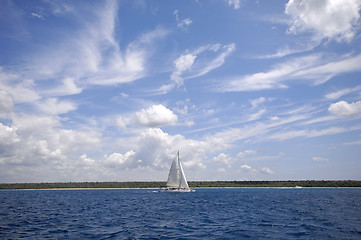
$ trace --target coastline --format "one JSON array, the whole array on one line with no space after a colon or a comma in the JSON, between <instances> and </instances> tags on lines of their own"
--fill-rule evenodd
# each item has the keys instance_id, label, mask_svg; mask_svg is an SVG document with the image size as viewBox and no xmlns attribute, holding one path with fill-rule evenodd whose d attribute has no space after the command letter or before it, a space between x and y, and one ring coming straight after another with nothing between
<instances>
[{"instance_id":1,"label":"coastline","mask_svg":"<svg viewBox=\"0 0 361 240\"><path fill-rule=\"evenodd\" d=\"M351 180L306 180L294 181L288 180L290 181L189 181L190 188L268 188L290 188L294 189L301 188L361 188L361 181ZM165 182L148 181L150 182L65 182L47 183L49 182L41 183L0 183L0 190L49 190L54 189L58 190L83 189L160 189L165 188L166 184Z\"/></svg>"}]
</instances>

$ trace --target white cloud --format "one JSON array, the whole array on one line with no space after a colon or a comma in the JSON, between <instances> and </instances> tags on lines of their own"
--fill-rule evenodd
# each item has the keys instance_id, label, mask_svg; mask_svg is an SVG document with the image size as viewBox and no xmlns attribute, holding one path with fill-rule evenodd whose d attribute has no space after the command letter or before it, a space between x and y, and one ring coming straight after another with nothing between
<instances>
[{"instance_id":1,"label":"white cloud","mask_svg":"<svg viewBox=\"0 0 361 240\"><path fill-rule=\"evenodd\" d=\"M361 90L361 85L359 85L353 88L347 88L343 89L333 92L330 93L324 96L326 97L324 98L328 99L335 100L343 96L351 93L356 92Z\"/></svg>"},{"instance_id":2,"label":"white cloud","mask_svg":"<svg viewBox=\"0 0 361 240\"><path fill-rule=\"evenodd\" d=\"M67 113L67 112L76 110L78 108L77 107L73 102L66 100L59 100L56 98L49 98L42 101L37 104L37 105L40 110L46 113L54 114L55 115Z\"/></svg>"},{"instance_id":3,"label":"white cloud","mask_svg":"<svg viewBox=\"0 0 361 240\"><path fill-rule=\"evenodd\" d=\"M197 77L202 76L215 69L223 65L225 61L226 57L228 57L231 53L235 51L236 48L234 43L233 43L222 46L219 44L210 45L205 47L202 47L196 50L197 55L198 54L202 53L207 50L216 53L220 53L212 59L205 61L202 64L202 61L199 62L199 65L195 66L195 72L187 78L193 78Z\"/></svg>"},{"instance_id":4,"label":"white cloud","mask_svg":"<svg viewBox=\"0 0 361 240\"><path fill-rule=\"evenodd\" d=\"M323 129L313 130L306 129L296 130L281 131L276 133L270 134L267 137L267 139L279 140L279 141L300 137L304 137L308 138L313 137L318 137L322 136L331 135L347 132L355 131L361 129L361 128L360 124L359 126L349 127L350 128L340 127L331 127Z\"/></svg>"},{"instance_id":5,"label":"white cloud","mask_svg":"<svg viewBox=\"0 0 361 240\"><path fill-rule=\"evenodd\" d=\"M171 80L175 81L176 82L178 86L183 85L183 79L181 76L185 71L190 70L190 69L194 62L196 58L196 55L188 54L184 55L181 55L179 58L174 61L175 69L171 76Z\"/></svg>"},{"instance_id":6,"label":"white cloud","mask_svg":"<svg viewBox=\"0 0 361 240\"><path fill-rule=\"evenodd\" d=\"M86 165L94 165L96 162L96 160L89 158L88 158L86 154L84 154L80 156L80 158L85 164Z\"/></svg>"},{"instance_id":7,"label":"white cloud","mask_svg":"<svg viewBox=\"0 0 361 240\"><path fill-rule=\"evenodd\" d=\"M136 163L135 158L135 152L133 151L129 151L124 154L118 153L112 153L111 155L107 156L106 157L104 163L109 166L112 167L117 167L132 163Z\"/></svg>"},{"instance_id":8,"label":"white cloud","mask_svg":"<svg viewBox=\"0 0 361 240\"><path fill-rule=\"evenodd\" d=\"M287 81L296 80L311 81L315 86L326 82L335 76L342 73L355 72L361 71L361 65L358 63L361 62L361 55L353 56L341 57L341 60L334 61L330 61L326 59L322 59L322 55L310 55L292 59L272 67L270 71L235 77L231 77L227 79L222 79L222 83L216 86L215 90L223 92L246 91L253 91L269 89L285 88L289 87L285 84Z\"/></svg>"},{"instance_id":9,"label":"white cloud","mask_svg":"<svg viewBox=\"0 0 361 240\"><path fill-rule=\"evenodd\" d=\"M352 117L360 114L361 112L361 101L360 101L349 103L345 101L339 101L339 102L331 104L328 109L328 111L338 116L345 117Z\"/></svg>"},{"instance_id":10,"label":"white cloud","mask_svg":"<svg viewBox=\"0 0 361 240\"><path fill-rule=\"evenodd\" d=\"M265 97L261 97L256 99L251 100L252 109L253 108L259 107L258 106L266 101L266 98Z\"/></svg>"},{"instance_id":11,"label":"white cloud","mask_svg":"<svg viewBox=\"0 0 361 240\"><path fill-rule=\"evenodd\" d=\"M270 169L266 167L264 167L260 169L260 172L266 174L275 174L273 173L275 172Z\"/></svg>"},{"instance_id":12,"label":"white cloud","mask_svg":"<svg viewBox=\"0 0 361 240\"><path fill-rule=\"evenodd\" d=\"M98 147L100 142L100 134L93 131L83 131L62 129L59 119L55 117L45 116L22 115L14 117L11 126L5 126L1 124L0 128L2 139L0 139L0 151L3 153L0 157L0 164L6 164L8 171L18 171L24 175L13 175L11 181L33 181L30 175L42 176L44 180L48 170L55 171L70 171L74 165L71 161L80 151L94 149ZM60 172L55 173L59 178ZM24 174L25 172L30 174Z\"/></svg>"},{"instance_id":13,"label":"white cloud","mask_svg":"<svg viewBox=\"0 0 361 240\"><path fill-rule=\"evenodd\" d=\"M256 174L257 173L257 169L254 168L246 164L242 165L240 167L243 172L249 172L253 174Z\"/></svg>"},{"instance_id":14,"label":"white cloud","mask_svg":"<svg viewBox=\"0 0 361 240\"><path fill-rule=\"evenodd\" d=\"M343 143L342 145L361 145L361 140L358 141L348 142Z\"/></svg>"},{"instance_id":15,"label":"white cloud","mask_svg":"<svg viewBox=\"0 0 361 240\"><path fill-rule=\"evenodd\" d=\"M323 157L316 156L312 158L314 161L319 162L328 162L329 160L328 159Z\"/></svg>"},{"instance_id":16,"label":"white cloud","mask_svg":"<svg viewBox=\"0 0 361 240\"><path fill-rule=\"evenodd\" d=\"M241 168L247 170L251 170L252 169L251 166L247 165L241 165Z\"/></svg>"},{"instance_id":17,"label":"white cloud","mask_svg":"<svg viewBox=\"0 0 361 240\"><path fill-rule=\"evenodd\" d=\"M252 155L258 153L256 152L258 151L254 150L249 149L251 150L246 150L243 152L239 152L237 155L237 159L241 159L249 155Z\"/></svg>"},{"instance_id":18,"label":"white cloud","mask_svg":"<svg viewBox=\"0 0 361 240\"><path fill-rule=\"evenodd\" d=\"M240 7L240 0L228 0L228 4L229 6L233 6L234 9L239 9Z\"/></svg>"},{"instance_id":19,"label":"white cloud","mask_svg":"<svg viewBox=\"0 0 361 240\"><path fill-rule=\"evenodd\" d=\"M124 128L125 129L129 123L130 121L130 119L126 117L121 116L117 116L116 119L116 126L120 128Z\"/></svg>"},{"instance_id":20,"label":"white cloud","mask_svg":"<svg viewBox=\"0 0 361 240\"><path fill-rule=\"evenodd\" d=\"M4 90L5 91L10 95L13 100L14 103L18 103L33 102L39 99L40 97L38 93L34 90L34 81L33 81L29 79L19 80L23 77L21 75L13 74L12 73L3 71L0 66L0 89Z\"/></svg>"},{"instance_id":21,"label":"white cloud","mask_svg":"<svg viewBox=\"0 0 361 240\"><path fill-rule=\"evenodd\" d=\"M192 22L193 21L189 18L186 18L184 19L180 22L176 25L181 28L188 27Z\"/></svg>"},{"instance_id":22,"label":"white cloud","mask_svg":"<svg viewBox=\"0 0 361 240\"><path fill-rule=\"evenodd\" d=\"M83 89L77 86L74 78L66 77L62 82L61 84L51 89L43 90L43 94L46 95L55 96L59 96L72 95L81 93Z\"/></svg>"},{"instance_id":23,"label":"white cloud","mask_svg":"<svg viewBox=\"0 0 361 240\"><path fill-rule=\"evenodd\" d=\"M221 163L227 166L227 167L231 167L231 166L235 159L226 154L222 153L217 156L213 158L213 161Z\"/></svg>"},{"instance_id":24,"label":"white cloud","mask_svg":"<svg viewBox=\"0 0 361 240\"><path fill-rule=\"evenodd\" d=\"M90 74L89 81L91 84L104 85L112 85L121 83L132 82L145 76L146 72L145 64L150 55L151 55L154 48L155 41L164 37L168 32L162 28L156 28L156 29L142 35L136 40L130 43L127 47L124 53L121 52L118 45L110 45L108 48L110 56L108 56L104 53L104 58L101 58L99 62L95 61L95 65L96 74ZM101 49L102 46L97 46Z\"/></svg>"},{"instance_id":25,"label":"white cloud","mask_svg":"<svg viewBox=\"0 0 361 240\"><path fill-rule=\"evenodd\" d=\"M321 39L310 39L306 42L303 38L302 40L295 40L292 44L291 46L287 45L280 48L275 52L277 53L263 55L254 57L257 59L263 59L280 58L289 55L308 51L313 49L318 46L321 42Z\"/></svg>"},{"instance_id":26,"label":"white cloud","mask_svg":"<svg viewBox=\"0 0 361 240\"><path fill-rule=\"evenodd\" d=\"M277 116L273 116L269 118L271 121L278 121L280 118Z\"/></svg>"},{"instance_id":27,"label":"white cloud","mask_svg":"<svg viewBox=\"0 0 361 240\"><path fill-rule=\"evenodd\" d=\"M33 13L35 12L31 13L32 16L36 18L42 19L43 21L44 17L43 15L39 13Z\"/></svg>"},{"instance_id":28,"label":"white cloud","mask_svg":"<svg viewBox=\"0 0 361 240\"><path fill-rule=\"evenodd\" d=\"M39 47L36 52L28 60L28 73L35 79L47 79L57 76L57 81L69 78L87 80L82 82L82 87L86 87L88 84L103 85L112 85L135 81L146 75L146 64L149 57L155 50L155 41L165 36L168 32L163 28L157 28L151 31L140 34L138 38L128 44L122 49L115 37L118 9L118 5L117 1L108 1L95 8L93 12L91 8L80 8L75 11L68 11L67 14L58 16L66 19L70 16L78 19L79 28L69 29L69 33L63 35L57 39L56 45L49 44L43 47ZM67 80L64 87L60 92L69 91L73 94L80 92L79 87Z\"/></svg>"},{"instance_id":29,"label":"white cloud","mask_svg":"<svg viewBox=\"0 0 361 240\"><path fill-rule=\"evenodd\" d=\"M247 120L248 121L253 121L258 119L267 112L265 109L261 109L255 113L251 114Z\"/></svg>"},{"instance_id":30,"label":"white cloud","mask_svg":"<svg viewBox=\"0 0 361 240\"><path fill-rule=\"evenodd\" d=\"M179 86L183 84L184 79L190 79L202 76L215 69L223 65L225 61L225 58L229 56L235 49L235 45L234 43L222 46L221 44L217 44L209 45L202 46L193 51L186 54L182 54L179 58L174 61L175 69L171 75L171 80L177 83ZM208 57L208 55L213 55L212 57Z\"/></svg>"},{"instance_id":31,"label":"white cloud","mask_svg":"<svg viewBox=\"0 0 361 240\"><path fill-rule=\"evenodd\" d=\"M357 0L350 0L346 1L338 0L309 1L305 0L290 0L286 6L285 13L291 16L292 20L292 24L288 31L291 33L296 34L304 32L310 32L314 34L316 38L323 38L334 39L338 41L344 41L342 40L350 41L355 35L360 17L359 11L360 9L361 1Z\"/></svg>"},{"instance_id":32,"label":"white cloud","mask_svg":"<svg viewBox=\"0 0 361 240\"><path fill-rule=\"evenodd\" d=\"M150 166L156 169L169 169L171 162L178 150L180 151L183 167L187 169L202 169L207 168L203 162L203 158L205 160L206 152L212 150L212 146L208 143L200 141L188 139L181 135L170 135L157 128L151 128L143 131L134 140L133 144L136 154L136 158L143 161L142 166Z\"/></svg>"},{"instance_id":33,"label":"white cloud","mask_svg":"<svg viewBox=\"0 0 361 240\"><path fill-rule=\"evenodd\" d=\"M186 29L191 23L192 25L192 20L190 18L186 18L182 20L180 20L179 16L179 12L180 11L176 10L172 13L176 16L177 26L178 27L184 29Z\"/></svg>"},{"instance_id":34,"label":"white cloud","mask_svg":"<svg viewBox=\"0 0 361 240\"><path fill-rule=\"evenodd\" d=\"M267 72L261 72L249 75L236 77L227 79L222 81L222 85L216 87L221 91L252 91L268 89L279 88L284 88L288 87L282 82L286 80L292 79L292 75L301 70L305 68L310 67L317 63L319 60L319 56L315 55L303 57L293 59L281 64L274 66L273 69Z\"/></svg>"},{"instance_id":35,"label":"white cloud","mask_svg":"<svg viewBox=\"0 0 361 240\"><path fill-rule=\"evenodd\" d=\"M158 105L153 105L150 107L146 109L142 109L142 110L136 113L137 122L141 125L151 127L161 126L168 125L173 125L177 122L178 118L173 112L164 106L160 104Z\"/></svg>"},{"instance_id":36,"label":"white cloud","mask_svg":"<svg viewBox=\"0 0 361 240\"><path fill-rule=\"evenodd\" d=\"M13 111L13 107L14 103L13 104L13 99L9 93L7 91L0 89L0 118L2 117L6 117L7 115Z\"/></svg>"}]
</instances>

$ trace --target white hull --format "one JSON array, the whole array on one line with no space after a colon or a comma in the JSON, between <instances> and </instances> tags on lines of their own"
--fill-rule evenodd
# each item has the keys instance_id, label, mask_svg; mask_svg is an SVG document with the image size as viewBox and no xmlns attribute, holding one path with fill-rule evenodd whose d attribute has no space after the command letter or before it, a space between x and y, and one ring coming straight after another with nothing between
<instances>
[{"instance_id":1,"label":"white hull","mask_svg":"<svg viewBox=\"0 0 361 240\"><path fill-rule=\"evenodd\" d=\"M191 189L171 189L167 188L160 191L163 192L175 192L173 193L181 192L179 193L186 192L195 192L195 190Z\"/></svg>"}]
</instances>

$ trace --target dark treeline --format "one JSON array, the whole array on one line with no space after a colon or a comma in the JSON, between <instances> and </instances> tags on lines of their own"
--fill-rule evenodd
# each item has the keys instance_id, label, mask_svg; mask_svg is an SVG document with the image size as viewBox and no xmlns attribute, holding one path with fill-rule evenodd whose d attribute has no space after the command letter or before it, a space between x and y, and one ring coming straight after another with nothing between
<instances>
[{"instance_id":1,"label":"dark treeline","mask_svg":"<svg viewBox=\"0 0 361 240\"><path fill-rule=\"evenodd\" d=\"M305 180L303 181L190 181L188 185L192 188L206 188L241 187L361 187L361 181L346 180L332 181ZM155 181L150 182L68 182L46 183L22 183L0 184L0 190L15 189L47 189L64 188L62 189L71 188L164 188L167 182Z\"/></svg>"}]
</instances>

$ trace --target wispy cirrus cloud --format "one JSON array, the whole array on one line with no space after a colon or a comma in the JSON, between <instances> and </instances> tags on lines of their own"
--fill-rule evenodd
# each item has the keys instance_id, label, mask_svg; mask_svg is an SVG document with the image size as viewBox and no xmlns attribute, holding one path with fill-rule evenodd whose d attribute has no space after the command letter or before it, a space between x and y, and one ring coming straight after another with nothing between
<instances>
[{"instance_id":1,"label":"wispy cirrus cloud","mask_svg":"<svg viewBox=\"0 0 361 240\"><path fill-rule=\"evenodd\" d=\"M83 88L89 85L113 85L135 81L145 76L147 72L147 60L152 54L155 47L155 41L161 39L169 33L166 29L159 27L146 32L140 33L137 38L123 47L119 46L119 41L116 37L116 32L118 12L118 1L107 1L95 8L83 7L81 3L77 4L77 9L67 11L62 8L64 4L55 4L54 8L63 10L59 12L54 10L53 14L57 14L57 17L66 20L73 18L79 19L78 24L80 28L72 28L69 33L58 38L56 44L50 43L43 47L38 45L27 60L26 72L27 76L35 80L51 79L60 82L64 79L72 79L72 84L79 88ZM70 81L65 81L66 87L69 88ZM74 86L67 90L74 92ZM53 76L58 76L55 80Z\"/></svg>"},{"instance_id":2,"label":"wispy cirrus cloud","mask_svg":"<svg viewBox=\"0 0 361 240\"><path fill-rule=\"evenodd\" d=\"M178 86L182 86L185 79L190 79L202 76L215 69L223 65L226 59L235 49L235 44L230 44L224 45L218 44L208 45L202 46L192 51L182 55L174 61L175 69L171 75L171 80L175 82ZM213 57L205 57L205 55L209 55L210 53Z\"/></svg>"},{"instance_id":3,"label":"wispy cirrus cloud","mask_svg":"<svg viewBox=\"0 0 361 240\"><path fill-rule=\"evenodd\" d=\"M361 85L358 85L358 86L351 88L346 88L329 93L325 95L326 100L327 99L334 100L338 99L343 96L352 93L357 92L361 90Z\"/></svg>"},{"instance_id":4,"label":"wispy cirrus cloud","mask_svg":"<svg viewBox=\"0 0 361 240\"><path fill-rule=\"evenodd\" d=\"M264 72L260 72L252 74L233 77L226 79L222 79L222 83L216 87L216 91L226 92L249 91L255 91L269 89L287 88L288 86L286 83L292 80L305 80L310 81L314 85L318 85L326 82L336 75L343 73L361 71L361 66L359 63L361 60L361 55L349 56L337 61L331 61L318 54L301 57L292 59L274 66L271 70Z\"/></svg>"}]
</instances>

